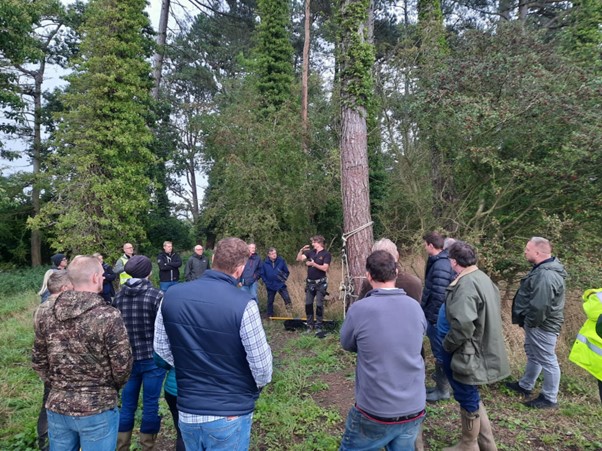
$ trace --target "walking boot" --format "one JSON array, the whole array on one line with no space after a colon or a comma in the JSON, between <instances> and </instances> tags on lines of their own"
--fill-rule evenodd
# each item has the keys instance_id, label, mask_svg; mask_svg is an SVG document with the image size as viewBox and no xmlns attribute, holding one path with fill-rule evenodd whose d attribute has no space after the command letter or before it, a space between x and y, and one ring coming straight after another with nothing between
<instances>
[{"instance_id":1,"label":"walking boot","mask_svg":"<svg viewBox=\"0 0 602 451\"><path fill-rule=\"evenodd\" d=\"M497 451L498 449L495 442L492 429L484 404L480 401L479 407L480 429L478 437L478 443L480 451Z\"/></svg>"},{"instance_id":2,"label":"walking boot","mask_svg":"<svg viewBox=\"0 0 602 451\"><path fill-rule=\"evenodd\" d=\"M141 433L140 436L140 441L141 449L144 451L154 451L157 437L158 434L153 434Z\"/></svg>"},{"instance_id":3,"label":"walking boot","mask_svg":"<svg viewBox=\"0 0 602 451\"><path fill-rule=\"evenodd\" d=\"M122 432L118 432L117 446L117 450L115 451L129 451L132 433L131 429L130 431Z\"/></svg>"},{"instance_id":4,"label":"walking boot","mask_svg":"<svg viewBox=\"0 0 602 451\"><path fill-rule=\"evenodd\" d=\"M480 430L480 422L479 411L471 413L461 408L462 434L461 439L455 446L444 448L443 451L479 451L479 446L477 440Z\"/></svg>"},{"instance_id":5,"label":"walking boot","mask_svg":"<svg viewBox=\"0 0 602 451\"><path fill-rule=\"evenodd\" d=\"M441 364L436 364L435 371L433 378L436 383L435 389L431 389L427 388L426 394L426 400L429 402L437 402L441 400L446 400L450 398L450 386L442 366Z\"/></svg>"}]
</instances>

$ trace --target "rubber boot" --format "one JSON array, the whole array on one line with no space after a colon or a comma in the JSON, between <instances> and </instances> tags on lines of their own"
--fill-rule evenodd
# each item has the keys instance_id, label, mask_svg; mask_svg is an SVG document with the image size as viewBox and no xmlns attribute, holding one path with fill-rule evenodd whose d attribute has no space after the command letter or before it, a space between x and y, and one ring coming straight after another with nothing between
<instances>
[{"instance_id":1,"label":"rubber boot","mask_svg":"<svg viewBox=\"0 0 602 451\"><path fill-rule=\"evenodd\" d=\"M497 451L498 449L496 445L490 421L489 421L486 410L482 402L480 402L479 407L480 429L478 437L478 443L480 451Z\"/></svg>"},{"instance_id":2,"label":"rubber boot","mask_svg":"<svg viewBox=\"0 0 602 451\"><path fill-rule=\"evenodd\" d=\"M117 443L117 447L116 451L129 451L132 433L131 429L130 431L123 432L119 432L118 435Z\"/></svg>"},{"instance_id":3,"label":"rubber boot","mask_svg":"<svg viewBox=\"0 0 602 451\"><path fill-rule=\"evenodd\" d=\"M144 451L154 451L155 449L156 442L157 436L159 434L153 434L141 433L140 436L140 441L141 449Z\"/></svg>"},{"instance_id":4,"label":"rubber boot","mask_svg":"<svg viewBox=\"0 0 602 451\"><path fill-rule=\"evenodd\" d=\"M427 389L426 401L430 402L437 402L441 400L446 400L450 398L450 386L442 366L441 364L436 364L435 370L434 377L433 377L436 383L436 386L434 390Z\"/></svg>"},{"instance_id":5,"label":"rubber boot","mask_svg":"<svg viewBox=\"0 0 602 451\"><path fill-rule=\"evenodd\" d=\"M479 451L479 446L477 440L480 430L480 422L479 411L471 413L461 408L462 434L461 439L455 446L444 448L443 451Z\"/></svg>"},{"instance_id":6,"label":"rubber boot","mask_svg":"<svg viewBox=\"0 0 602 451\"><path fill-rule=\"evenodd\" d=\"M415 451L424 451L423 432L423 425L421 424L416 438L415 445Z\"/></svg>"}]
</instances>

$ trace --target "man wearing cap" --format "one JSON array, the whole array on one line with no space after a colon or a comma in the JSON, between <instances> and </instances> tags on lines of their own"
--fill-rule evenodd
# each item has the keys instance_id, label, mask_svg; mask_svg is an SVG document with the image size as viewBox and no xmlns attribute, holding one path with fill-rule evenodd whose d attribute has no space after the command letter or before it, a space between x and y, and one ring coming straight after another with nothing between
<instances>
[{"instance_id":1,"label":"man wearing cap","mask_svg":"<svg viewBox=\"0 0 602 451\"><path fill-rule=\"evenodd\" d=\"M156 321L154 347L156 353L168 363L176 368L178 395L177 405L181 432L187 449L194 450L225 449L235 451L248 451L253 413L261 388L271 381L272 369L272 354L266 339L257 304L247 292L236 288L249 253L245 242L237 238L224 238L216 244L211 269L195 282L175 285L166 294Z\"/></svg>"},{"instance_id":2,"label":"man wearing cap","mask_svg":"<svg viewBox=\"0 0 602 451\"><path fill-rule=\"evenodd\" d=\"M113 267L113 272L119 275L119 285L121 286L131 277L125 270L125 265L132 256L134 252L134 246L130 243L124 243L123 248L124 254L118 259Z\"/></svg>"},{"instance_id":3,"label":"man wearing cap","mask_svg":"<svg viewBox=\"0 0 602 451\"><path fill-rule=\"evenodd\" d=\"M56 254L51 257L52 266L52 269L59 270L63 270L67 267L68 263L68 260L64 254L60 253Z\"/></svg>"},{"instance_id":4,"label":"man wearing cap","mask_svg":"<svg viewBox=\"0 0 602 451\"><path fill-rule=\"evenodd\" d=\"M119 420L118 451L129 450L140 390L143 389L142 419L140 429L140 443L143 449L153 449L161 422L159 414L159 400L165 374L165 370L157 366L153 359L153 345L154 323L163 295L161 291L153 287L148 279L152 271L152 265L148 256L136 255L129 258L125 266L125 271L131 276L114 298L113 305L120 311L127 329L134 360L131 376L122 391L122 403Z\"/></svg>"},{"instance_id":5,"label":"man wearing cap","mask_svg":"<svg viewBox=\"0 0 602 451\"><path fill-rule=\"evenodd\" d=\"M204 250L202 245L199 244L194 247L194 252L192 256L188 259L185 269L185 281L191 281L197 279L202 276L205 271L210 268L209 261L204 254Z\"/></svg>"}]
</instances>

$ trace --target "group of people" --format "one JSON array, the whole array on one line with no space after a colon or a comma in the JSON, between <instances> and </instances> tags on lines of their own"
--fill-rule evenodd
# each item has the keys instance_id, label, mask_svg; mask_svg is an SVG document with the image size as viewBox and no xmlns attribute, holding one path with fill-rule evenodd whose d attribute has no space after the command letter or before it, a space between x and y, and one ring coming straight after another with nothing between
<instances>
[{"instance_id":1,"label":"group of people","mask_svg":"<svg viewBox=\"0 0 602 451\"><path fill-rule=\"evenodd\" d=\"M203 246L196 246L186 266L186 283L178 283L181 261L168 241L158 259L163 289L154 288L149 280L153 268L149 258L134 254L131 244L124 245L124 253L112 270L122 286L108 304L103 298L106 269L100 256L78 256L68 265L61 254L44 287L50 294L36 311L33 366L45 383L44 411L48 418L51 450L129 450L141 388L143 397L140 442L143 449L153 449L162 422L157 408L162 387L177 430L177 450L223 449L248 450L254 407L262 388L272 380L272 354L261 321L254 284L263 279L268 293L268 315L272 316L275 294L280 293L287 307L291 305L286 283L289 273L286 263L271 247L263 263L256 254L256 246L235 238L225 238L216 244L211 265L203 257ZM495 283L477 267L476 249L466 242L449 240L434 232L423 236L428 258L424 280L401 270L396 245L386 238L376 242L366 262L366 278L358 300L350 306L340 332L341 346L357 355L355 403L348 415L341 450L422 449L421 430L427 400L434 402L454 396L460 406L461 440L448 450L497 450L486 410L477 386L504 380L510 373L502 329L500 295ZM544 381L540 395L524 403L531 408L556 408L560 374L555 347L563 317L566 272L552 251L549 241L535 236L526 244L525 257L534 266L522 280L513 302L512 321L525 329L526 370L521 380L506 383L508 388L530 398L538 375L543 371ZM321 329L331 255L324 247L324 237L317 235L298 251L297 259L307 266L305 309L308 329ZM426 388L423 336L428 336L435 363L434 388ZM592 326L587 326L576 340L587 348L576 350L574 359L583 366L601 368L587 360ZM602 302L601 289L587 296ZM592 327L602 329L602 319Z\"/></svg>"}]
</instances>

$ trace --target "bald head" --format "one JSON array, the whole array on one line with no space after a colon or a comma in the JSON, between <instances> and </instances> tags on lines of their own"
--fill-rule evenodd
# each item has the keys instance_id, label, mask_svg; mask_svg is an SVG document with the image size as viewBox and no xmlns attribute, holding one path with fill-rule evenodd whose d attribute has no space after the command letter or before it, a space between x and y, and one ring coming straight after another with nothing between
<instances>
[{"instance_id":1,"label":"bald head","mask_svg":"<svg viewBox=\"0 0 602 451\"><path fill-rule=\"evenodd\" d=\"M67 269L67 274L72 284L75 291L84 291L99 292L102 290L103 274L103 269L98 259L92 256L76 256Z\"/></svg>"},{"instance_id":2,"label":"bald head","mask_svg":"<svg viewBox=\"0 0 602 451\"><path fill-rule=\"evenodd\" d=\"M534 264L538 264L548 259L552 256L552 248L551 243L547 239L540 237L532 237L528 242L525 248L525 257L529 262Z\"/></svg>"}]
</instances>

